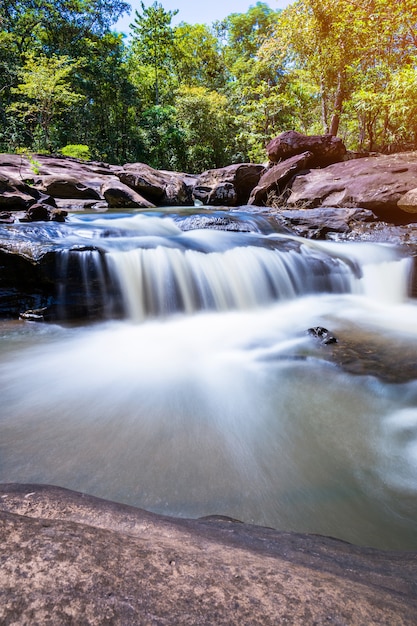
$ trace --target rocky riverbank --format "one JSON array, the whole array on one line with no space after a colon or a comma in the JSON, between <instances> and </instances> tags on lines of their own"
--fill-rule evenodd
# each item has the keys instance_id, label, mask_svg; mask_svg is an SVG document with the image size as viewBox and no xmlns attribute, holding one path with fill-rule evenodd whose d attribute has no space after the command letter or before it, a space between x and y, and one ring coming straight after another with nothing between
<instances>
[{"instance_id":1,"label":"rocky riverbank","mask_svg":"<svg viewBox=\"0 0 417 626\"><path fill-rule=\"evenodd\" d=\"M267 148L267 164L240 163L194 175L176 172L158 171L142 163L130 163L120 166L54 156L34 155L29 156L0 154L0 222L63 220L68 211L104 211L121 208L151 208L167 206L191 206L198 204L210 207L228 207L231 211L244 205L247 211L264 212L300 236L316 239L336 238L417 243L417 152L367 156L348 153L340 140L329 136L307 137L289 130L272 141Z\"/></svg>"}]
</instances>

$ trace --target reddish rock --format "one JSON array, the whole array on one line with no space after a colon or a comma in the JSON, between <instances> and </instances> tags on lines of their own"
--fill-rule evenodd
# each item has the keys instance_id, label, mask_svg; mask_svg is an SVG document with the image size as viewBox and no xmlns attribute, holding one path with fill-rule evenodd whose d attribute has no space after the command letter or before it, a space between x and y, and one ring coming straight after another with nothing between
<instances>
[{"instance_id":1,"label":"reddish rock","mask_svg":"<svg viewBox=\"0 0 417 626\"><path fill-rule=\"evenodd\" d=\"M198 177L193 192L194 198L205 204L230 206L243 205L247 204L251 192L258 183L261 176L265 169L263 165L255 164L234 164L227 167L209 170L203 173Z\"/></svg>"},{"instance_id":2,"label":"reddish rock","mask_svg":"<svg viewBox=\"0 0 417 626\"><path fill-rule=\"evenodd\" d=\"M346 153L346 149L341 139L330 135L321 135L309 136L290 130L283 133L269 142L266 148L269 160L276 163L307 151L311 152L315 156L311 163L311 167L320 167L341 161L344 157Z\"/></svg>"},{"instance_id":3,"label":"reddish rock","mask_svg":"<svg viewBox=\"0 0 417 626\"><path fill-rule=\"evenodd\" d=\"M312 161L313 155L311 152L306 152L292 157L268 169L261 177L257 186L253 189L248 202L249 205L263 206L272 203L267 200L271 195L274 196L274 200L284 192L285 187L297 173L306 169Z\"/></svg>"},{"instance_id":4,"label":"reddish rock","mask_svg":"<svg viewBox=\"0 0 417 626\"><path fill-rule=\"evenodd\" d=\"M133 163L131 164L126 164L118 174L120 181L138 193L150 202L160 206L185 206L193 204L191 192L186 180L186 176L176 172L159 171L143 163Z\"/></svg>"},{"instance_id":5,"label":"reddish rock","mask_svg":"<svg viewBox=\"0 0 417 626\"><path fill-rule=\"evenodd\" d=\"M369 209L379 216L389 221L398 222L407 218L407 214L398 207L398 201L409 191L416 187L417 175L417 152L411 152L392 155L370 157L352 160L331 165L323 169L312 170L308 173L296 177L292 186L291 194L288 199L288 205L304 208L327 207L342 207L346 208L359 207Z\"/></svg>"}]
</instances>

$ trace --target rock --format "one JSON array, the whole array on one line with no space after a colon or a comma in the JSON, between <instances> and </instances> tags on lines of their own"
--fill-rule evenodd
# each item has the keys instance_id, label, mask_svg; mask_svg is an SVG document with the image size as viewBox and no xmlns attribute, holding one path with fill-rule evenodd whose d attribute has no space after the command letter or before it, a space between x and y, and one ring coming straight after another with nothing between
<instances>
[{"instance_id":1,"label":"rock","mask_svg":"<svg viewBox=\"0 0 417 626\"><path fill-rule=\"evenodd\" d=\"M311 170L309 173L295 177L287 204L303 208L330 207L359 207L371 210L379 217L394 223L402 223L408 219L407 214L398 207L398 202L408 191L415 189L417 177L417 152L382 156L351 160L331 165L323 169Z\"/></svg>"},{"instance_id":2,"label":"rock","mask_svg":"<svg viewBox=\"0 0 417 626\"><path fill-rule=\"evenodd\" d=\"M201 174L197 179L193 192L194 199L200 201L204 204L215 205L234 206L247 204L250 194L259 181L261 175L265 170L264 165L248 164L235 164L222 168L209 170Z\"/></svg>"},{"instance_id":3,"label":"rock","mask_svg":"<svg viewBox=\"0 0 417 626\"><path fill-rule=\"evenodd\" d=\"M1 211L0 214L0 223L12 223L14 222L14 218L11 212L7 211Z\"/></svg>"},{"instance_id":4,"label":"rock","mask_svg":"<svg viewBox=\"0 0 417 626\"><path fill-rule=\"evenodd\" d=\"M319 340L320 344L327 345L337 343L336 337L329 332L326 328L319 326L317 327L309 328L306 333Z\"/></svg>"},{"instance_id":5,"label":"rock","mask_svg":"<svg viewBox=\"0 0 417 626\"><path fill-rule=\"evenodd\" d=\"M331 235L346 235L351 234L353 239L358 227L376 220L376 216L370 210L360 209L321 208L317 209L307 209L293 210L281 209L276 213L279 223L291 228L292 232L297 235L310 239L316 239L318 240L331 238Z\"/></svg>"},{"instance_id":6,"label":"rock","mask_svg":"<svg viewBox=\"0 0 417 626\"><path fill-rule=\"evenodd\" d=\"M296 626L315 624L415 625L417 560L415 552L392 553L358 547L329 538L285 532L243 524L218 516L197 520L175 519L63 489L41 485L9 485L0 487L0 583L2 591L0 623L39 624L178 624L188 625L227 624L233 623L258 625L287 623Z\"/></svg>"},{"instance_id":7,"label":"rock","mask_svg":"<svg viewBox=\"0 0 417 626\"><path fill-rule=\"evenodd\" d=\"M41 196L40 192L30 187L22 181L7 174L0 172L0 209L4 208L12 210L24 210L28 208L38 200Z\"/></svg>"},{"instance_id":8,"label":"rock","mask_svg":"<svg viewBox=\"0 0 417 626\"><path fill-rule=\"evenodd\" d=\"M98 191L93 187L92 183L87 182L77 177L66 175L49 175L35 180L35 186L43 192L57 198L72 199L95 199L99 200L101 197Z\"/></svg>"},{"instance_id":9,"label":"rock","mask_svg":"<svg viewBox=\"0 0 417 626\"><path fill-rule=\"evenodd\" d=\"M416 188L409 191L397 201L398 206L401 210L411 214L417 213L417 188Z\"/></svg>"},{"instance_id":10,"label":"rock","mask_svg":"<svg viewBox=\"0 0 417 626\"><path fill-rule=\"evenodd\" d=\"M147 165L142 163L134 163L132 164L126 164L123 169L117 174L120 181L138 193L150 202L158 206L189 206L193 204L190 188L185 179L186 175L174 172L158 171Z\"/></svg>"},{"instance_id":11,"label":"rock","mask_svg":"<svg viewBox=\"0 0 417 626\"><path fill-rule=\"evenodd\" d=\"M271 196L273 197L273 201L277 203L277 195L279 202L279 197L283 194L285 187L296 174L308 168L309 164L312 160L313 154L307 151L295 156L289 158L282 162L268 169L261 177L257 185L252 191L248 201L249 205L263 206L271 203ZM281 203L284 204L284 199Z\"/></svg>"},{"instance_id":12,"label":"rock","mask_svg":"<svg viewBox=\"0 0 417 626\"><path fill-rule=\"evenodd\" d=\"M346 153L346 149L341 139L330 135L324 135L308 136L292 130L284 132L269 142L266 148L269 160L276 163L307 151L311 152L314 157L311 161L311 167L320 167L342 161Z\"/></svg>"},{"instance_id":13,"label":"rock","mask_svg":"<svg viewBox=\"0 0 417 626\"><path fill-rule=\"evenodd\" d=\"M51 216L50 217L50 212L46 205L36 203L30 207L26 212L25 217L22 221L32 221L30 222L39 221L49 221Z\"/></svg>"},{"instance_id":14,"label":"rock","mask_svg":"<svg viewBox=\"0 0 417 626\"><path fill-rule=\"evenodd\" d=\"M123 183L118 179L112 179L102 184L101 192L110 208L153 208L156 206L147 200L134 190Z\"/></svg>"}]
</instances>

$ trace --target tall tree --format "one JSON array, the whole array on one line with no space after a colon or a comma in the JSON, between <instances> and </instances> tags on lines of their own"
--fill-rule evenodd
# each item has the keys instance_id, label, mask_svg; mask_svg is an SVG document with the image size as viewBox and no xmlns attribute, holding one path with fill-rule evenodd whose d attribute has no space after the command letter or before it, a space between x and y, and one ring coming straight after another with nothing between
<instances>
[{"instance_id":1,"label":"tall tree","mask_svg":"<svg viewBox=\"0 0 417 626\"><path fill-rule=\"evenodd\" d=\"M155 1L150 7L146 7L142 1L141 6L142 12L135 10L135 17L134 21L131 25L133 42L132 47L132 51L136 62L152 68L154 87L154 105L160 105L160 80L164 74L168 76L172 66L172 53L174 45L174 30L171 24L173 18L179 11L165 11L161 3Z\"/></svg>"}]
</instances>

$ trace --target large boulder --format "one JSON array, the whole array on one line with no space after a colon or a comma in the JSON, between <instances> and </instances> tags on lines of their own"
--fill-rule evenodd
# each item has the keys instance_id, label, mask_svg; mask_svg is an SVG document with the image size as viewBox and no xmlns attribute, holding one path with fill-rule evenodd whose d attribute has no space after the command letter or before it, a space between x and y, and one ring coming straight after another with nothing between
<instances>
[{"instance_id":1,"label":"large boulder","mask_svg":"<svg viewBox=\"0 0 417 626\"><path fill-rule=\"evenodd\" d=\"M341 541L315 535L304 535L248 525L227 518L215 517L192 520L170 518L63 489L41 485L8 485L0 486L0 583L1 589L0 620L1 624L87 624L91 626L106 624L180 624L193 626L211 624L290 624L294 626L320 624L413 625L417 612L417 556L410 552L392 553L357 547Z\"/></svg>"},{"instance_id":2,"label":"large boulder","mask_svg":"<svg viewBox=\"0 0 417 626\"><path fill-rule=\"evenodd\" d=\"M99 200L101 197L99 192L92 183L84 180L80 177L76 177L71 175L62 174L58 175L50 175L39 178L35 181L36 188L56 198L75 199L95 199Z\"/></svg>"},{"instance_id":3,"label":"large boulder","mask_svg":"<svg viewBox=\"0 0 417 626\"><path fill-rule=\"evenodd\" d=\"M307 151L311 152L314 157L311 163L311 167L320 167L341 161L346 156L346 149L341 139L328 134L309 136L292 130L284 132L277 137L271 140L266 147L269 160L276 163Z\"/></svg>"},{"instance_id":4,"label":"large boulder","mask_svg":"<svg viewBox=\"0 0 417 626\"><path fill-rule=\"evenodd\" d=\"M191 193L191 188L187 181L187 175L174 172L160 171L142 163L133 163L124 165L123 169L118 173L118 177L122 183L131 188L150 202L158 206L188 206L193 204Z\"/></svg>"},{"instance_id":5,"label":"large boulder","mask_svg":"<svg viewBox=\"0 0 417 626\"><path fill-rule=\"evenodd\" d=\"M308 168L313 158L313 154L307 151L299 155L294 156L268 169L261 177L257 185L252 191L248 201L249 205L263 206L271 203L272 199L276 202L283 193L286 186L296 174Z\"/></svg>"},{"instance_id":6,"label":"large boulder","mask_svg":"<svg viewBox=\"0 0 417 626\"><path fill-rule=\"evenodd\" d=\"M45 203L54 206L54 203L52 199L35 188L25 183L21 180L6 173L0 172L0 210L6 209L16 211L25 210L35 203Z\"/></svg>"},{"instance_id":7,"label":"large boulder","mask_svg":"<svg viewBox=\"0 0 417 626\"><path fill-rule=\"evenodd\" d=\"M193 192L194 198L204 204L221 206L235 206L247 204L250 195L252 191L257 185L262 174L265 170L264 165L254 164L234 164L223 168L214 169L204 172L198 177Z\"/></svg>"},{"instance_id":8,"label":"large boulder","mask_svg":"<svg viewBox=\"0 0 417 626\"><path fill-rule=\"evenodd\" d=\"M102 184L101 192L110 208L153 208L156 206L147 200L134 190L123 183L118 179L111 179Z\"/></svg>"},{"instance_id":9,"label":"large boulder","mask_svg":"<svg viewBox=\"0 0 417 626\"><path fill-rule=\"evenodd\" d=\"M405 194L416 187L417 175L417 152L410 152L384 156L375 156L352 160L331 165L323 169L312 170L308 173L296 177L292 186L292 190L287 202L289 206L305 208L328 207L342 207L346 208L359 207L371 210L378 216L388 221L400 223L410 217L406 212L402 211L398 204Z\"/></svg>"}]
</instances>

